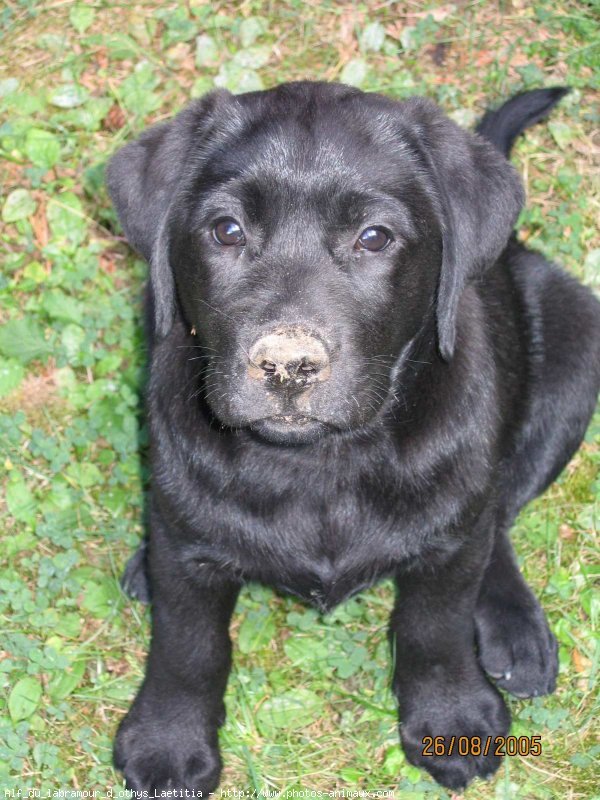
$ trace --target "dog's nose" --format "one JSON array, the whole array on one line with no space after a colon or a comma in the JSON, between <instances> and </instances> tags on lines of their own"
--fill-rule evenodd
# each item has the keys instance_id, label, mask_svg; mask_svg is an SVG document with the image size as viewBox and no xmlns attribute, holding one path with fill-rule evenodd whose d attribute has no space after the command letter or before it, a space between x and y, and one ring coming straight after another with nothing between
<instances>
[{"instance_id":1,"label":"dog's nose","mask_svg":"<svg viewBox=\"0 0 600 800\"><path fill-rule=\"evenodd\" d=\"M315 379L326 380L329 376L329 359L327 351L322 341L313 335L294 328L286 328L263 336L256 341L249 351L249 375L256 379L268 378L273 386L304 386Z\"/></svg>"}]
</instances>

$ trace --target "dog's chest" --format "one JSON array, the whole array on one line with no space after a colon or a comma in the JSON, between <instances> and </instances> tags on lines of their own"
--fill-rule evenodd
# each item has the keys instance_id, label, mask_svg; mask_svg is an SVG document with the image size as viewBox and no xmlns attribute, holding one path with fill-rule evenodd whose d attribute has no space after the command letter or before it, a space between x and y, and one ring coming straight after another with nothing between
<instances>
[{"instance_id":1,"label":"dog's chest","mask_svg":"<svg viewBox=\"0 0 600 800\"><path fill-rule=\"evenodd\" d=\"M248 484L228 493L222 503L215 504L208 497L203 504L202 546L210 549L210 559L223 569L247 580L255 580L295 594L325 610L392 571L395 564L417 553L421 549L424 526L423 511L418 504L379 482L355 482L348 485L325 477L318 481L307 475L304 482L284 491L251 493Z\"/></svg>"},{"instance_id":2,"label":"dog's chest","mask_svg":"<svg viewBox=\"0 0 600 800\"><path fill-rule=\"evenodd\" d=\"M165 519L177 519L190 561L207 565L207 569L245 581L256 581L288 591L326 610L348 596L437 547L443 547L449 523L461 513L454 488L455 474L448 466L431 481L431 469L422 475L404 449L400 449L389 435L358 444L350 442L345 450L334 441L328 451L325 446L318 449L252 447L252 441L241 439L237 450L207 438L199 459L181 459L176 452L157 451L160 463L155 462L154 487L160 487Z\"/></svg>"},{"instance_id":3,"label":"dog's chest","mask_svg":"<svg viewBox=\"0 0 600 800\"><path fill-rule=\"evenodd\" d=\"M331 496L326 503L317 504L310 510L306 508L307 498L292 505L286 513L274 519L263 549L266 558L263 563L255 562L254 567L258 578L298 595L323 609L331 608L349 595L374 581L389 567L390 559L386 555L386 548L394 537L393 520L377 502L357 504L351 496ZM244 545L253 539L241 539Z\"/></svg>"}]
</instances>

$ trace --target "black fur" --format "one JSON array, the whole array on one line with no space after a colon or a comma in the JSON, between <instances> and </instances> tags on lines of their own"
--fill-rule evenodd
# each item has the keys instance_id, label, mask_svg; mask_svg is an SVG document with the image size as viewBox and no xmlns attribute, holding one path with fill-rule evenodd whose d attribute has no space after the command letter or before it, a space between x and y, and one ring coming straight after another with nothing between
<instances>
[{"instance_id":1,"label":"black fur","mask_svg":"<svg viewBox=\"0 0 600 800\"><path fill-rule=\"evenodd\" d=\"M422 757L423 736L493 736L507 734L510 718L498 687L524 697L553 691L557 672L556 645L542 611L518 570L507 532L520 509L553 481L581 443L600 384L600 305L584 287L510 236L524 198L520 180L504 157L515 136L552 107L565 90L543 90L519 96L483 119L479 136L461 130L427 99L399 102L342 86L303 82L236 97L215 91L118 152L107 169L110 192L129 241L150 261L154 327L148 400L151 433L152 489L148 559L153 603L152 645L144 684L118 732L114 759L131 789L212 791L220 775L217 729L224 719L223 696L232 656L228 628L240 586L251 579L291 592L325 611L383 576L395 576L398 597L389 629L395 652L394 690L399 701L401 738L408 758L448 787L457 788L498 768L496 757ZM248 354L258 338L282 330L303 330L326 357L328 372L276 384L267 361L257 365ZM245 232L245 245L218 245L212 227L222 217L235 218ZM356 248L362 230L379 225L388 229L393 241L379 253ZM149 597L143 549L127 569L126 584L136 596Z\"/></svg>"},{"instance_id":2,"label":"black fur","mask_svg":"<svg viewBox=\"0 0 600 800\"><path fill-rule=\"evenodd\" d=\"M516 95L506 102L496 111L488 111L476 127L476 132L483 136L496 146L502 154L508 157L516 138L527 128L545 118L556 104L571 90L566 87L554 87L550 88L528 91Z\"/></svg>"}]
</instances>

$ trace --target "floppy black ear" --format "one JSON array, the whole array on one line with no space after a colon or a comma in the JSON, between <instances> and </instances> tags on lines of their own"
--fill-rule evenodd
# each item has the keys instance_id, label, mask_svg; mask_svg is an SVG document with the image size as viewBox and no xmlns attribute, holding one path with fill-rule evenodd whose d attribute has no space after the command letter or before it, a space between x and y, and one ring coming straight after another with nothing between
<instances>
[{"instance_id":1,"label":"floppy black ear","mask_svg":"<svg viewBox=\"0 0 600 800\"><path fill-rule=\"evenodd\" d=\"M208 136L218 107L232 96L227 91L216 91L192 103L171 121L154 126L143 133L138 139L119 150L109 161L106 176L108 190L129 243L149 262L156 330L159 335L166 335L173 322L175 307L175 284L168 256L169 247L167 222L169 209L185 176L187 157L192 146Z\"/></svg>"},{"instance_id":2,"label":"floppy black ear","mask_svg":"<svg viewBox=\"0 0 600 800\"><path fill-rule=\"evenodd\" d=\"M507 243L524 201L524 192L516 170L492 145L482 138L464 130L447 118L436 105L419 97L405 103L416 121L417 137L416 144L432 180L435 203L442 232L443 255L438 289L436 313L439 352L445 361L450 361L454 352L459 301L466 282L479 275L498 258Z\"/></svg>"}]
</instances>

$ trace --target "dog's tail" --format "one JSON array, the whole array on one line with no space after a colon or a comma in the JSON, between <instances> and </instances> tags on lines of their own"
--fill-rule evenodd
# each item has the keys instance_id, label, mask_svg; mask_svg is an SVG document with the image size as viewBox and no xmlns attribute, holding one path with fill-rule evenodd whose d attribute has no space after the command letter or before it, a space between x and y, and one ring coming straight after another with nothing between
<instances>
[{"instance_id":1,"label":"dog's tail","mask_svg":"<svg viewBox=\"0 0 600 800\"><path fill-rule=\"evenodd\" d=\"M567 87L552 87L550 88L532 90L515 95L496 110L487 112L476 127L476 131L490 142L508 158L515 140L524 130L546 117L557 103L571 90Z\"/></svg>"}]
</instances>

